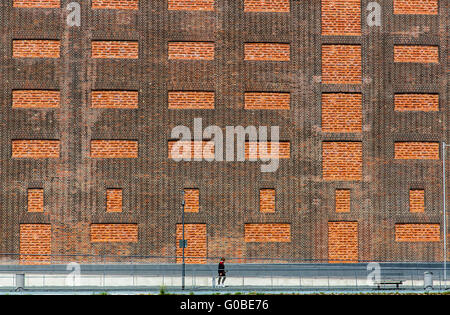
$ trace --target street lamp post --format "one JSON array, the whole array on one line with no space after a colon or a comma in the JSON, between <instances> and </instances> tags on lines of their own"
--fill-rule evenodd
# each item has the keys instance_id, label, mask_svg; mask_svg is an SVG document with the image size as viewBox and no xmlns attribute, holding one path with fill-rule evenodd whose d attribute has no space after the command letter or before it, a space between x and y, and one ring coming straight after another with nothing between
<instances>
[{"instance_id":1,"label":"street lamp post","mask_svg":"<svg viewBox=\"0 0 450 315\"><path fill-rule=\"evenodd\" d=\"M185 205L184 190L182 196L183 196L182 203L182 290L186 289L185 288L185 245L185 234L184 219L185 215L184 211Z\"/></svg>"},{"instance_id":2,"label":"street lamp post","mask_svg":"<svg viewBox=\"0 0 450 315\"><path fill-rule=\"evenodd\" d=\"M447 228L446 207L446 148L450 146L450 144L446 144L444 141L442 146L443 174L443 216L444 238L444 279L446 282L447 276Z\"/></svg>"}]
</instances>

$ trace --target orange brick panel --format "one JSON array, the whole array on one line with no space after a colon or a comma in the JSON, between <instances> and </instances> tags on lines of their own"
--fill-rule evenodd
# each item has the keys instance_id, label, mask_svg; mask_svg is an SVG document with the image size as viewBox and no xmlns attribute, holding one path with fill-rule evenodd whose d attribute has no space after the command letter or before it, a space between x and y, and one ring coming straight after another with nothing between
<instances>
[{"instance_id":1,"label":"orange brick panel","mask_svg":"<svg viewBox=\"0 0 450 315\"><path fill-rule=\"evenodd\" d=\"M425 112L434 111L439 111L439 94L397 94L394 96L395 110L398 111L427 111Z\"/></svg>"},{"instance_id":2,"label":"orange brick panel","mask_svg":"<svg viewBox=\"0 0 450 315\"><path fill-rule=\"evenodd\" d=\"M263 223L261 224L245 224L245 242L291 242L291 228L290 224L268 223Z\"/></svg>"},{"instance_id":3,"label":"orange brick panel","mask_svg":"<svg viewBox=\"0 0 450 315\"><path fill-rule=\"evenodd\" d=\"M13 6L15 7L28 8L59 8L61 4L60 5L60 0L13 0Z\"/></svg>"},{"instance_id":4,"label":"orange brick panel","mask_svg":"<svg viewBox=\"0 0 450 315\"><path fill-rule=\"evenodd\" d=\"M411 189L409 193L409 209L411 213L423 213L425 210L425 193L423 189Z\"/></svg>"},{"instance_id":5,"label":"orange brick panel","mask_svg":"<svg viewBox=\"0 0 450 315\"><path fill-rule=\"evenodd\" d=\"M215 46L213 42L169 42L168 53L169 59L174 60L214 60L214 53Z\"/></svg>"},{"instance_id":6,"label":"orange brick panel","mask_svg":"<svg viewBox=\"0 0 450 315\"><path fill-rule=\"evenodd\" d=\"M91 43L92 47L92 58L97 58L104 59L102 58L111 59L139 59L139 45L137 41L94 41Z\"/></svg>"},{"instance_id":7,"label":"orange brick panel","mask_svg":"<svg viewBox=\"0 0 450 315\"><path fill-rule=\"evenodd\" d=\"M362 80L362 70L361 47L360 45L322 45L322 83L327 84L361 84Z\"/></svg>"},{"instance_id":8,"label":"orange brick panel","mask_svg":"<svg viewBox=\"0 0 450 315\"><path fill-rule=\"evenodd\" d=\"M322 96L322 132L340 132L344 133L349 132L362 132L362 94L336 93L324 93Z\"/></svg>"},{"instance_id":9,"label":"orange brick panel","mask_svg":"<svg viewBox=\"0 0 450 315\"><path fill-rule=\"evenodd\" d=\"M252 110L252 109L259 110L257 109L266 110L290 110L290 93L282 93L260 92L246 92L244 99L244 108Z\"/></svg>"},{"instance_id":10,"label":"orange brick panel","mask_svg":"<svg viewBox=\"0 0 450 315\"><path fill-rule=\"evenodd\" d=\"M60 140L12 140L12 158L31 158L35 159L40 158L58 158L60 155Z\"/></svg>"},{"instance_id":11,"label":"orange brick panel","mask_svg":"<svg viewBox=\"0 0 450 315\"><path fill-rule=\"evenodd\" d=\"M108 212L122 212L123 200L123 193L122 189L107 189L106 194L107 194L107 198L106 205L107 205L106 210Z\"/></svg>"},{"instance_id":12,"label":"orange brick panel","mask_svg":"<svg viewBox=\"0 0 450 315\"><path fill-rule=\"evenodd\" d=\"M168 93L168 108L171 109L214 109L215 105L215 92L193 91L172 91Z\"/></svg>"},{"instance_id":13,"label":"orange brick panel","mask_svg":"<svg viewBox=\"0 0 450 315\"><path fill-rule=\"evenodd\" d=\"M398 242L436 242L440 241L440 224L427 224L420 223L416 224L395 224L395 240Z\"/></svg>"},{"instance_id":14,"label":"orange brick panel","mask_svg":"<svg viewBox=\"0 0 450 315\"><path fill-rule=\"evenodd\" d=\"M61 102L60 93L59 91L45 90L14 90L12 93L12 107L15 108L59 108Z\"/></svg>"},{"instance_id":15,"label":"orange brick panel","mask_svg":"<svg viewBox=\"0 0 450 315\"><path fill-rule=\"evenodd\" d=\"M340 222L328 222L328 255L329 263L353 263L358 262L359 257L358 226L358 222L338 221Z\"/></svg>"},{"instance_id":16,"label":"orange brick panel","mask_svg":"<svg viewBox=\"0 0 450 315\"><path fill-rule=\"evenodd\" d=\"M290 10L290 0L244 0L244 11L247 12L289 12Z\"/></svg>"},{"instance_id":17,"label":"orange brick panel","mask_svg":"<svg viewBox=\"0 0 450 315\"><path fill-rule=\"evenodd\" d=\"M285 141L281 142L245 142L245 160L252 159L260 159L264 158L269 159L290 159L290 142ZM278 153L275 151L278 146Z\"/></svg>"},{"instance_id":18,"label":"orange brick panel","mask_svg":"<svg viewBox=\"0 0 450 315\"><path fill-rule=\"evenodd\" d=\"M244 59L250 61L290 61L290 45L283 43L246 43L244 46Z\"/></svg>"},{"instance_id":19,"label":"orange brick panel","mask_svg":"<svg viewBox=\"0 0 450 315\"><path fill-rule=\"evenodd\" d=\"M172 140L168 142L168 158L171 159L182 158L182 159L205 158L214 158L214 142L206 141L182 141Z\"/></svg>"},{"instance_id":20,"label":"orange brick panel","mask_svg":"<svg viewBox=\"0 0 450 315\"><path fill-rule=\"evenodd\" d=\"M362 180L362 142L323 142L322 162L323 174L323 180L339 180L343 181Z\"/></svg>"},{"instance_id":21,"label":"orange brick panel","mask_svg":"<svg viewBox=\"0 0 450 315\"><path fill-rule=\"evenodd\" d=\"M91 243L134 243L138 242L138 228L137 224L92 224L90 230Z\"/></svg>"},{"instance_id":22,"label":"orange brick panel","mask_svg":"<svg viewBox=\"0 0 450 315\"><path fill-rule=\"evenodd\" d=\"M51 264L51 224L20 224L20 264L34 265Z\"/></svg>"},{"instance_id":23,"label":"orange brick panel","mask_svg":"<svg viewBox=\"0 0 450 315\"><path fill-rule=\"evenodd\" d=\"M139 8L139 0L92 0L92 9L109 9L128 10L138 10Z\"/></svg>"},{"instance_id":24,"label":"orange brick panel","mask_svg":"<svg viewBox=\"0 0 450 315\"><path fill-rule=\"evenodd\" d=\"M394 62L401 63L439 63L439 46L409 45L394 45Z\"/></svg>"},{"instance_id":25,"label":"orange brick panel","mask_svg":"<svg viewBox=\"0 0 450 315\"><path fill-rule=\"evenodd\" d=\"M171 10L194 11L214 11L214 6L215 0L168 0L168 9Z\"/></svg>"},{"instance_id":26,"label":"orange brick panel","mask_svg":"<svg viewBox=\"0 0 450 315\"><path fill-rule=\"evenodd\" d=\"M361 35L361 0L322 0L322 35L350 35L357 36Z\"/></svg>"},{"instance_id":27,"label":"orange brick panel","mask_svg":"<svg viewBox=\"0 0 450 315\"><path fill-rule=\"evenodd\" d=\"M430 160L428 159L435 160L439 159L439 142L395 142L395 159L407 159Z\"/></svg>"},{"instance_id":28,"label":"orange brick panel","mask_svg":"<svg viewBox=\"0 0 450 315\"><path fill-rule=\"evenodd\" d=\"M187 240L187 248L185 248L185 262L189 264L206 264L207 248L207 243L206 224L185 224L184 228L185 230L185 240ZM177 224L176 229L176 249L177 263L182 263L182 248L179 247L179 241L183 239L182 234L182 224Z\"/></svg>"},{"instance_id":29,"label":"orange brick panel","mask_svg":"<svg viewBox=\"0 0 450 315\"><path fill-rule=\"evenodd\" d=\"M138 158L138 142L131 140L91 140L91 157L94 158Z\"/></svg>"},{"instance_id":30,"label":"orange brick panel","mask_svg":"<svg viewBox=\"0 0 450 315\"><path fill-rule=\"evenodd\" d=\"M104 108L127 109L133 109L138 108L138 91L92 91L91 100L91 106L94 108Z\"/></svg>"},{"instance_id":31,"label":"orange brick panel","mask_svg":"<svg viewBox=\"0 0 450 315\"><path fill-rule=\"evenodd\" d=\"M13 40L13 58L58 58L60 57L60 40Z\"/></svg>"},{"instance_id":32,"label":"orange brick panel","mask_svg":"<svg viewBox=\"0 0 450 315\"><path fill-rule=\"evenodd\" d=\"M28 203L28 212L43 212L44 210L44 193L43 189L28 189Z\"/></svg>"},{"instance_id":33,"label":"orange brick panel","mask_svg":"<svg viewBox=\"0 0 450 315\"><path fill-rule=\"evenodd\" d=\"M438 15L438 0L394 0L394 14L426 15Z\"/></svg>"},{"instance_id":34,"label":"orange brick panel","mask_svg":"<svg viewBox=\"0 0 450 315\"><path fill-rule=\"evenodd\" d=\"M275 201L276 197L274 189L261 189L260 192L260 202L259 204L261 213L274 213L275 211Z\"/></svg>"},{"instance_id":35,"label":"orange brick panel","mask_svg":"<svg viewBox=\"0 0 450 315\"><path fill-rule=\"evenodd\" d=\"M184 211L186 212L195 213L199 212L199 189L184 189L184 196L185 204Z\"/></svg>"},{"instance_id":36,"label":"orange brick panel","mask_svg":"<svg viewBox=\"0 0 450 315\"><path fill-rule=\"evenodd\" d=\"M350 212L351 206L351 197L350 190L348 189L337 189L335 192L335 211L338 213L346 213Z\"/></svg>"}]
</instances>

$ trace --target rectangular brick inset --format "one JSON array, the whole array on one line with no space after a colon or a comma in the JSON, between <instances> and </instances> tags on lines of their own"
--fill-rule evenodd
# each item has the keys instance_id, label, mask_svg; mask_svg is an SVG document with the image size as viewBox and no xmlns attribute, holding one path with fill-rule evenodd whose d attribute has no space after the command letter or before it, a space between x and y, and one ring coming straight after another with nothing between
<instances>
[{"instance_id":1,"label":"rectangular brick inset","mask_svg":"<svg viewBox=\"0 0 450 315\"><path fill-rule=\"evenodd\" d=\"M322 96L322 132L362 132L362 94L338 93L324 93Z\"/></svg>"},{"instance_id":2,"label":"rectangular brick inset","mask_svg":"<svg viewBox=\"0 0 450 315\"><path fill-rule=\"evenodd\" d=\"M440 147L438 142L395 142L395 159L410 159L439 160L439 149Z\"/></svg>"},{"instance_id":3,"label":"rectangular brick inset","mask_svg":"<svg viewBox=\"0 0 450 315\"><path fill-rule=\"evenodd\" d=\"M20 224L20 264L34 265L51 264L51 224Z\"/></svg>"},{"instance_id":4,"label":"rectangular brick inset","mask_svg":"<svg viewBox=\"0 0 450 315\"><path fill-rule=\"evenodd\" d=\"M92 91L91 98L91 107L96 108L104 108L127 109L133 109L138 108L138 91L118 91L104 90L102 91Z\"/></svg>"},{"instance_id":5,"label":"rectangular brick inset","mask_svg":"<svg viewBox=\"0 0 450 315\"><path fill-rule=\"evenodd\" d=\"M395 224L395 240L398 242L440 242L440 224L428 224L418 223L416 224Z\"/></svg>"},{"instance_id":6,"label":"rectangular brick inset","mask_svg":"<svg viewBox=\"0 0 450 315\"><path fill-rule=\"evenodd\" d=\"M44 193L43 189L28 189L28 195L27 193L28 200L27 205L28 203L28 212L44 212Z\"/></svg>"},{"instance_id":7,"label":"rectangular brick inset","mask_svg":"<svg viewBox=\"0 0 450 315\"><path fill-rule=\"evenodd\" d=\"M92 41L91 45L92 51L92 58L109 59L139 59L139 43L136 41Z\"/></svg>"},{"instance_id":8,"label":"rectangular brick inset","mask_svg":"<svg viewBox=\"0 0 450 315\"><path fill-rule=\"evenodd\" d=\"M168 47L168 55L170 60L214 60L214 53L215 46L214 42L169 42Z\"/></svg>"},{"instance_id":9,"label":"rectangular brick inset","mask_svg":"<svg viewBox=\"0 0 450 315\"><path fill-rule=\"evenodd\" d=\"M324 180L339 180L343 181L362 180L362 142L334 142L328 141L323 143L322 159L323 177Z\"/></svg>"},{"instance_id":10,"label":"rectangular brick inset","mask_svg":"<svg viewBox=\"0 0 450 315\"><path fill-rule=\"evenodd\" d=\"M244 0L244 11L247 12L289 12L290 10L290 0Z\"/></svg>"},{"instance_id":11,"label":"rectangular brick inset","mask_svg":"<svg viewBox=\"0 0 450 315\"><path fill-rule=\"evenodd\" d=\"M187 248L185 248L185 262L189 264L206 264L207 248L207 243L206 224L185 224L185 240L187 240ZM182 248L179 247L179 241L183 239L182 234L182 224L177 224L176 229L176 249L177 263L182 263Z\"/></svg>"},{"instance_id":12,"label":"rectangular brick inset","mask_svg":"<svg viewBox=\"0 0 450 315\"><path fill-rule=\"evenodd\" d=\"M395 110L398 111L439 111L439 94L397 94L394 96Z\"/></svg>"},{"instance_id":13,"label":"rectangular brick inset","mask_svg":"<svg viewBox=\"0 0 450 315\"><path fill-rule=\"evenodd\" d=\"M138 224L91 224L90 231L91 243L134 243L138 242Z\"/></svg>"},{"instance_id":14,"label":"rectangular brick inset","mask_svg":"<svg viewBox=\"0 0 450 315\"><path fill-rule=\"evenodd\" d=\"M362 70L361 47L360 45L322 45L322 84L362 84Z\"/></svg>"},{"instance_id":15,"label":"rectangular brick inset","mask_svg":"<svg viewBox=\"0 0 450 315\"><path fill-rule=\"evenodd\" d=\"M290 61L290 44L282 43L245 43L244 48L244 60L251 61Z\"/></svg>"},{"instance_id":16,"label":"rectangular brick inset","mask_svg":"<svg viewBox=\"0 0 450 315\"><path fill-rule=\"evenodd\" d=\"M138 157L138 142L133 140L91 140L91 158L136 158Z\"/></svg>"},{"instance_id":17,"label":"rectangular brick inset","mask_svg":"<svg viewBox=\"0 0 450 315\"><path fill-rule=\"evenodd\" d=\"M272 159L290 159L290 142L286 141L282 141L278 142L245 142L245 160L254 159L259 159L263 158ZM278 152L274 151L278 148Z\"/></svg>"},{"instance_id":18,"label":"rectangular brick inset","mask_svg":"<svg viewBox=\"0 0 450 315\"><path fill-rule=\"evenodd\" d=\"M15 108L59 108L61 100L59 91L45 90L14 90L12 93L12 107Z\"/></svg>"},{"instance_id":19,"label":"rectangular brick inset","mask_svg":"<svg viewBox=\"0 0 450 315\"><path fill-rule=\"evenodd\" d=\"M438 0L394 0L394 14L398 14L425 15L438 15Z\"/></svg>"},{"instance_id":20,"label":"rectangular brick inset","mask_svg":"<svg viewBox=\"0 0 450 315\"><path fill-rule=\"evenodd\" d=\"M60 6L60 0L14 0L13 3L13 7L28 8L59 8Z\"/></svg>"},{"instance_id":21,"label":"rectangular brick inset","mask_svg":"<svg viewBox=\"0 0 450 315\"><path fill-rule=\"evenodd\" d=\"M411 213L423 213L425 210L425 193L423 189L411 189L409 192L409 209Z\"/></svg>"},{"instance_id":22,"label":"rectangular brick inset","mask_svg":"<svg viewBox=\"0 0 450 315\"><path fill-rule=\"evenodd\" d=\"M193 11L214 11L214 4L215 0L168 0L168 10L172 10Z\"/></svg>"},{"instance_id":23,"label":"rectangular brick inset","mask_svg":"<svg viewBox=\"0 0 450 315\"><path fill-rule=\"evenodd\" d=\"M394 62L399 63L439 63L439 46L411 45L394 45Z\"/></svg>"},{"instance_id":24,"label":"rectangular brick inset","mask_svg":"<svg viewBox=\"0 0 450 315\"><path fill-rule=\"evenodd\" d=\"M13 40L13 57L16 58L60 58L60 40L41 40L27 39L25 40Z\"/></svg>"},{"instance_id":25,"label":"rectangular brick inset","mask_svg":"<svg viewBox=\"0 0 450 315\"><path fill-rule=\"evenodd\" d=\"M322 0L322 35L350 35L357 36L361 35L361 0Z\"/></svg>"},{"instance_id":26,"label":"rectangular brick inset","mask_svg":"<svg viewBox=\"0 0 450 315\"><path fill-rule=\"evenodd\" d=\"M244 108L252 110L252 109L259 110L259 109L264 110L290 110L290 93L263 92L246 92L244 99Z\"/></svg>"},{"instance_id":27,"label":"rectangular brick inset","mask_svg":"<svg viewBox=\"0 0 450 315\"><path fill-rule=\"evenodd\" d=\"M185 212L194 213L198 213L199 211L199 189L184 189L184 197L185 205L184 210Z\"/></svg>"},{"instance_id":28,"label":"rectangular brick inset","mask_svg":"<svg viewBox=\"0 0 450 315\"><path fill-rule=\"evenodd\" d=\"M168 108L171 109L214 109L215 105L215 92L195 91L170 91L168 94Z\"/></svg>"},{"instance_id":29,"label":"rectangular brick inset","mask_svg":"<svg viewBox=\"0 0 450 315\"><path fill-rule=\"evenodd\" d=\"M328 222L328 255L329 263L354 263L358 262L359 256L358 226L358 222L338 221L340 222Z\"/></svg>"},{"instance_id":30,"label":"rectangular brick inset","mask_svg":"<svg viewBox=\"0 0 450 315\"><path fill-rule=\"evenodd\" d=\"M122 212L123 200L123 191L124 190L115 188L113 189L107 189L106 193L107 197L106 204L106 211L109 212Z\"/></svg>"},{"instance_id":31,"label":"rectangular brick inset","mask_svg":"<svg viewBox=\"0 0 450 315\"><path fill-rule=\"evenodd\" d=\"M92 9L108 9L127 10L138 10L139 8L139 0L92 0Z\"/></svg>"},{"instance_id":32,"label":"rectangular brick inset","mask_svg":"<svg viewBox=\"0 0 450 315\"><path fill-rule=\"evenodd\" d=\"M275 200L276 198L275 189L260 189L260 200L259 204L261 213L274 213L275 211Z\"/></svg>"},{"instance_id":33,"label":"rectangular brick inset","mask_svg":"<svg viewBox=\"0 0 450 315\"><path fill-rule=\"evenodd\" d=\"M59 158L60 154L60 140L12 140L12 158L31 158L35 159L40 158Z\"/></svg>"},{"instance_id":34,"label":"rectangular brick inset","mask_svg":"<svg viewBox=\"0 0 450 315\"><path fill-rule=\"evenodd\" d=\"M335 194L335 209L336 213L349 213L351 209L351 199L350 189L336 189Z\"/></svg>"},{"instance_id":35,"label":"rectangular brick inset","mask_svg":"<svg viewBox=\"0 0 450 315\"><path fill-rule=\"evenodd\" d=\"M214 141L186 141L170 140L168 143L168 159L182 159L207 158L214 158Z\"/></svg>"},{"instance_id":36,"label":"rectangular brick inset","mask_svg":"<svg viewBox=\"0 0 450 315\"><path fill-rule=\"evenodd\" d=\"M245 224L245 242L291 242L291 224L269 223L263 223L259 224L257 223L255 224Z\"/></svg>"}]
</instances>

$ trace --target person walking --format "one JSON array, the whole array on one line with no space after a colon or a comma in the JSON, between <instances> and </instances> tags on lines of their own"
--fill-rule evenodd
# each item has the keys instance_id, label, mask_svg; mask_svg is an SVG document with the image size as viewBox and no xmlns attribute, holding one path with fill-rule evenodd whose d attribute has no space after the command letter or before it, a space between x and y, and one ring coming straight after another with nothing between
<instances>
[{"instance_id":1,"label":"person walking","mask_svg":"<svg viewBox=\"0 0 450 315\"><path fill-rule=\"evenodd\" d=\"M226 277L225 264L225 259L223 256L220 260L218 267L218 286L221 287L225 287L225 284L224 284Z\"/></svg>"}]
</instances>

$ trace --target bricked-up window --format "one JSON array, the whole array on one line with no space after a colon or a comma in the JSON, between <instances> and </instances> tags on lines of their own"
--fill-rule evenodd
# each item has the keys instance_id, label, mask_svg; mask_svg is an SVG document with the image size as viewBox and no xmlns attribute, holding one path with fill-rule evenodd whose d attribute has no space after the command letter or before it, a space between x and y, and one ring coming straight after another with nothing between
<instances>
[{"instance_id":1,"label":"bricked-up window","mask_svg":"<svg viewBox=\"0 0 450 315\"><path fill-rule=\"evenodd\" d=\"M12 140L12 158L29 158L33 159L46 158L59 158L60 154L60 140Z\"/></svg>"},{"instance_id":2,"label":"bricked-up window","mask_svg":"<svg viewBox=\"0 0 450 315\"><path fill-rule=\"evenodd\" d=\"M168 159L183 159L206 158L214 158L214 141L190 141L168 140Z\"/></svg>"},{"instance_id":3,"label":"bricked-up window","mask_svg":"<svg viewBox=\"0 0 450 315\"><path fill-rule=\"evenodd\" d=\"M411 213L423 213L425 210L425 191L422 189L411 189L409 192L409 209Z\"/></svg>"},{"instance_id":4,"label":"bricked-up window","mask_svg":"<svg viewBox=\"0 0 450 315\"><path fill-rule=\"evenodd\" d=\"M342 221L335 222L328 222L328 255L329 263L353 263L358 262L359 256L358 226L358 222Z\"/></svg>"},{"instance_id":5,"label":"bricked-up window","mask_svg":"<svg viewBox=\"0 0 450 315\"><path fill-rule=\"evenodd\" d=\"M168 42L168 56L170 60L214 60L215 48L214 42Z\"/></svg>"},{"instance_id":6,"label":"bricked-up window","mask_svg":"<svg viewBox=\"0 0 450 315\"><path fill-rule=\"evenodd\" d=\"M247 12L289 12L290 10L290 0L244 0L244 11Z\"/></svg>"},{"instance_id":7,"label":"bricked-up window","mask_svg":"<svg viewBox=\"0 0 450 315\"><path fill-rule=\"evenodd\" d=\"M260 194L260 200L259 205L261 214L262 213L274 213L275 211L275 204L276 198L275 189L271 189L265 188L264 189L260 189L259 196Z\"/></svg>"},{"instance_id":8,"label":"bricked-up window","mask_svg":"<svg viewBox=\"0 0 450 315\"><path fill-rule=\"evenodd\" d=\"M139 8L139 0L92 0L92 9L108 9L127 10L138 10Z\"/></svg>"},{"instance_id":9,"label":"bricked-up window","mask_svg":"<svg viewBox=\"0 0 450 315\"><path fill-rule=\"evenodd\" d=\"M439 0L394 0L394 14L399 14L399 15L403 14L418 15L438 15L438 4Z\"/></svg>"},{"instance_id":10,"label":"bricked-up window","mask_svg":"<svg viewBox=\"0 0 450 315\"><path fill-rule=\"evenodd\" d=\"M412 45L394 45L394 62L399 63L439 63L439 46Z\"/></svg>"},{"instance_id":11,"label":"bricked-up window","mask_svg":"<svg viewBox=\"0 0 450 315\"><path fill-rule=\"evenodd\" d=\"M290 61L290 44L282 43L244 43L244 59L248 61Z\"/></svg>"},{"instance_id":12,"label":"bricked-up window","mask_svg":"<svg viewBox=\"0 0 450 315\"><path fill-rule=\"evenodd\" d=\"M244 108L251 110L290 110L290 93L268 92L246 92L244 96Z\"/></svg>"},{"instance_id":13,"label":"bricked-up window","mask_svg":"<svg viewBox=\"0 0 450 315\"><path fill-rule=\"evenodd\" d=\"M138 141L130 140L91 140L91 157L94 158L138 158Z\"/></svg>"},{"instance_id":14,"label":"bricked-up window","mask_svg":"<svg viewBox=\"0 0 450 315\"><path fill-rule=\"evenodd\" d=\"M20 264L34 265L51 264L51 224L20 224Z\"/></svg>"},{"instance_id":15,"label":"bricked-up window","mask_svg":"<svg viewBox=\"0 0 450 315\"><path fill-rule=\"evenodd\" d=\"M322 0L322 35L350 35L357 36L361 35L361 0Z\"/></svg>"},{"instance_id":16,"label":"bricked-up window","mask_svg":"<svg viewBox=\"0 0 450 315\"><path fill-rule=\"evenodd\" d=\"M60 58L60 40L42 40L28 39L20 40L16 39L18 40L13 40L13 57L16 58Z\"/></svg>"},{"instance_id":17,"label":"bricked-up window","mask_svg":"<svg viewBox=\"0 0 450 315\"><path fill-rule=\"evenodd\" d=\"M349 132L362 132L362 94L342 93L324 93L322 96L322 132L340 132L344 133Z\"/></svg>"},{"instance_id":18,"label":"bricked-up window","mask_svg":"<svg viewBox=\"0 0 450 315\"><path fill-rule=\"evenodd\" d=\"M199 91L170 91L168 94L168 108L171 109L214 109L215 105L215 92Z\"/></svg>"},{"instance_id":19,"label":"bricked-up window","mask_svg":"<svg viewBox=\"0 0 450 315\"><path fill-rule=\"evenodd\" d=\"M185 205L184 210L185 212L194 213L198 213L199 211L199 189L184 189L184 197Z\"/></svg>"},{"instance_id":20,"label":"bricked-up window","mask_svg":"<svg viewBox=\"0 0 450 315\"><path fill-rule=\"evenodd\" d=\"M28 206L27 210L29 211L27 212L43 212L44 210L44 193L43 189L39 188L31 188L33 189L28 189L27 196L28 201L27 202Z\"/></svg>"},{"instance_id":21,"label":"bricked-up window","mask_svg":"<svg viewBox=\"0 0 450 315\"><path fill-rule=\"evenodd\" d=\"M59 8L60 6L60 0L13 0L13 7L28 8Z\"/></svg>"},{"instance_id":22,"label":"bricked-up window","mask_svg":"<svg viewBox=\"0 0 450 315\"><path fill-rule=\"evenodd\" d=\"M122 212L123 208L123 190L119 188L111 188L106 190L106 211L109 212Z\"/></svg>"},{"instance_id":23,"label":"bricked-up window","mask_svg":"<svg viewBox=\"0 0 450 315\"><path fill-rule=\"evenodd\" d=\"M362 142L339 142L327 141L323 142L322 153L322 157L323 179L326 180L350 181L357 180L362 180Z\"/></svg>"},{"instance_id":24,"label":"bricked-up window","mask_svg":"<svg viewBox=\"0 0 450 315\"><path fill-rule=\"evenodd\" d=\"M60 92L51 90L13 90L12 93L12 107L15 108L59 108L61 103Z\"/></svg>"},{"instance_id":25,"label":"bricked-up window","mask_svg":"<svg viewBox=\"0 0 450 315\"><path fill-rule=\"evenodd\" d=\"M361 84L362 80L362 70L361 47L360 45L322 45L322 84Z\"/></svg>"},{"instance_id":26,"label":"bricked-up window","mask_svg":"<svg viewBox=\"0 0 450 315\"><path fill-rule=\"evenodd\" d=\"M168 0L168 10L194 11L214 11L214 6L215 0Z\"/></svg>"},{"instance_id":27,"label":"bricked-up window","mask_svg":"<svg viewBox=\"0 0 450 315\"><path fill-rule=\"evenodd\" d=\"M206 224L184 224L185 234L185 240L187 240L188 245L185 249L185 262L189 264L206 264L207 248ZM182 224L176 224L176 249L177 263L182 263L182 248L179 247L179 241L183 239L182 234Z\"/></svg>"},{"instance_id":28,"label":"bricked-up window","mask_svg":"<svg viewBox=\"0 0 450 315\"><path fill-rule=\"evenodd\" d=\"M138 108L138 91L133 91L115 90L117 91L109 90L100 90L96 91L92 91L91 98L91 107L96 108L101 108L124 109L133 109Z\"/></svg>"},{"instance_id":29,"label":"bricked-up window","mask_svg":"<svg viewBox=\"0 0 450 315\"><path fill-rule=\"evenodd\" d=\"M291 228L290 224L274 223L250 223L245 225L244 231L245 237L245 242L291 242Z\"/></svg>"},{"instance_id":30,"label":"bricked-up window","mask_svg":"<svg viewBox=\"0 0 450 315\"><path fill-rule=\"evenodd\" d=\"M92 53L92 58L109 59L139 59L139 43L136 41L92 41L91 45Z\"/></svg>"},{"instance_id":31,"label":"bricked-up window","mask_svg":"<svg viewBox=\"0 0 450 315\"><path fill-rule=\"evenodd\" d=\"M290 159L290 142L286 141L282 141L278 142L245 142L245 160L254 159Z\"/></svg>"},{"instance_id":32,"label":"bricked-up window","mask_svg":"<svg viewBox=\"0 0 450 315\"><path fill-rule=\"evenodd\" d=\"M439 94L422 94L415 93L411 94L395 94L394 99L395 111L423 111L427 112L434 111L439 111Z\"/></svg>"},{"instance_id":33,"label":"bricked-up window","mask_svg":"<svg viewBox=\"0 0 450 315\"><path fill-rule=\"evenodd\" d=\"M338 213L346 213L350 212L351 208L351 198L350 189L336 189L335 194L335 211Z\"/></svg>"},{"instance_id":34,"label":"bricked-up window","mask_svg":"<svg viewBox=\"0 0 450 315\"><path fill-rule=\"evenodd\" d=\"M415 224L395 224L395 240L398 242L440 242L440 224L433 224L417 223Z\"/></svg>"},{"instance_id":35,"label":"bricked-up window","mask_svg":"<svg viewBox=\"0 0 450 315\"><path fill-rule=\"evenodd\" d=\"M138 242L138 224L126 224L116 223L114 224L91 224L90 231L91 243L134 243Z\"/></svg>"},{"instance_id":36,"label":"bricked-up window","mask_svg":"<svg viewBox=\"0 0 450 315\"><path fill-rule=\"evenodd\" d=\"M407 160L411 159L424 160L439 160L439 142L396 142L394 148L395 146L395 159L403 159Z\"/></svg>"}]
</instances>

